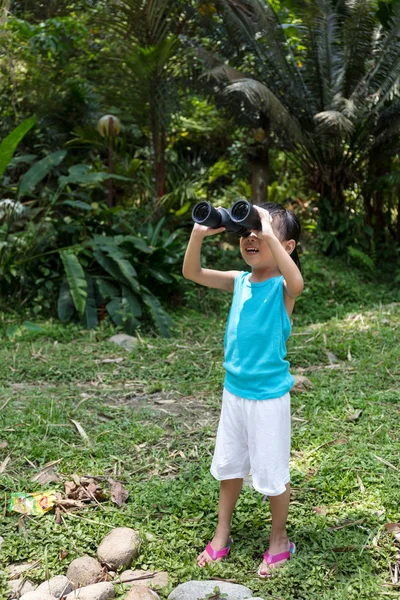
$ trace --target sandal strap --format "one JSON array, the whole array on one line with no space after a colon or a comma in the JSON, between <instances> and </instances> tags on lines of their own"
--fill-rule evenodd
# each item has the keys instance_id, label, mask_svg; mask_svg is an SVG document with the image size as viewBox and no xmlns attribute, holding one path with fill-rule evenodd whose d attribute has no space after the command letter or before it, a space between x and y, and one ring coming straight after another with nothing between
<instances>
[{"instance_id":1,"label":"sandal strap","mask_svg":"<svg viewBox=\"0 0 400 600\"><path fill-rule=\"evenodd\" d=\"M214 550L211 545L211 543L208 543L206 550L212 560L214 561L220 558L222 558L228 555L230 551L230 546L231 540L230 540L227 546L219 550Z\"/></svg>"},{"instance_id":2,"label":"sandal strap","mask_svg":"<svg viewBox=\"0 0 400 600\"><path fill-rule=\"evenodd\" d=\"M270 554L268 550L267 550L264 555L264 559L267 564L273 564L277 562L290 559L290 551L287 551L273 555Z\"/></svg>"}]
</instances>

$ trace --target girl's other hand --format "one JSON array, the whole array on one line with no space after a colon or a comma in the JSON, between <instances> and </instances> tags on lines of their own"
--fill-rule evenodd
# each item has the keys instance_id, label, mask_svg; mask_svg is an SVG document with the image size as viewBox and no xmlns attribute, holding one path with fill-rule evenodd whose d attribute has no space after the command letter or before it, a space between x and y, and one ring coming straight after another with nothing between
<instances>
[{"instance_id":1,"label":"girl's other hand","mask_svg":"<svg viewBox=\"0 0 400 600\"><path fill-rule=\"evenodd\" d=\"M258 238L263 239L273 237L277 237L273 229L273 219L268 211L265 209L255 205L254 207L259 215L262 229L261 230L254 230L252 231Z\"/></svg>"}]
</instances>

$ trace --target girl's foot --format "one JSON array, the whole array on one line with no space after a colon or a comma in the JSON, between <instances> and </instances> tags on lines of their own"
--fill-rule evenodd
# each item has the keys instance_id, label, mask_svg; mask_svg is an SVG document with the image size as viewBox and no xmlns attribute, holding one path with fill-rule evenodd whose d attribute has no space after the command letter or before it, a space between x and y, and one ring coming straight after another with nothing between
<instances>
[{"instance_id":1,"label":"girl's foot","mask_svg":"<svg viewBox=\"0 0 400 600\"><path fill-rule=\"evenodd\" d=\"M199 567L205 567L208 563L213 562L220 562L223 558L229 554L229 547L231 540L229 536L229 532L223 531L219 531L218 528L214 537L203 552L201 552L197 558L197 563ZM219 557L218 554L223 554Z\"/></svg>"},{"instance_id":2,"label":"girl's foot","mask_svg":"<svg viewBox=\"0 0 400 600\"><path fill-rule=\"evenodd\" d=\"M264 559L259 568L258 575L262 577L268 577L273 569L280 567L290 559L290 555L295 552L295 547L293 543L289 541L287 537L279 540L270 540L270 546L264 555Z\"/></svg>"}]
</instances>

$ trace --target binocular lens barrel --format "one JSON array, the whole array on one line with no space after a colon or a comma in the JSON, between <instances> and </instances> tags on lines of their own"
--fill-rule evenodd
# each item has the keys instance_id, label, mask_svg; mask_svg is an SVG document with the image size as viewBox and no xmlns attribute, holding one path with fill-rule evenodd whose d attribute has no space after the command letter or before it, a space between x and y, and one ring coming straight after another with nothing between
<instances>
[{"instance_id":1,"label":"binocular lens barrel","mask_svg":"<svg viewBox=\"0 0 400 600\"><path fill-rule=\"evenodd\" d=\"M232 221L241 225L245 227L250 230L261 230L261 224L259 216L256 210L253 205L246 200L238 200L231 208L230 213Z\"/></svg>"},{"instance_id":2,"label":"binocular lens barrel","mask_svg":"<svg viewBox=\"0 0 400 600\"><path fill-rule=\"evenodd\" d=\"M221 216L217 209L214 208L208 201L203 201L196 204L193 209L192 213L192 217L193 221L197 223L208 227L217 228L221 225Z\"/></svg>"},{"instance_id":3,"label":"binocular lens barrel","mask_svg":"<svg viewBox=\"0 0 400 600\"><path fill-rule=\"evenodd\" d=\"M241 236L249 235L250 230L261 230L261 223L256 209L246 200L239 200L228 210L224 208L215 209L212 204L206 201L202 201L196 204L192 211L192 218L194 222L204 226L216 229L222 226L229 232L234 232Z\"/></svg>"}]
</instances>

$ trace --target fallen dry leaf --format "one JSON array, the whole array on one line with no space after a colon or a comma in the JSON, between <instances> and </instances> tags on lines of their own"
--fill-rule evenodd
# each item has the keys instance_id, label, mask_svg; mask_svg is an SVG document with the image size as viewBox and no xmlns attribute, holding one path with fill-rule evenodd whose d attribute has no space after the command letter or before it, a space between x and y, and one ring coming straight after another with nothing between
<instances>
[{"instance_id":1,"label":"fallen dry leaf","mask_svg":"<svg viewBox=\"0 0 400 600\"><path fill-rule=\"evenodd\" d=\"M400 542L400 523L388 523L384 525L385 529L394 536L396 540Z\"/></svg>"},{"instance_id":2,"label":"fallen dry leaf","mask_svg":"<svg viewBox=\"0 0 400 600\"><path fill-rule=\"evenodd\" d=\"M295 382L291 390L293 393L307 391L307 388L312 388L314 387L312 383L307 377L300 375L294 375Z\"/></svg>"},{"instance_id":3,"label":"fallen dry leaf","mask_svg":"<svg viewBox=\"0 0 400 600\"><path fill-rule=\"evenodd\" d=\"M327 513L327 508L325 507L312 507L312 510L316 513L322 515L326 515Z\"/></svg>"},{"instance_id":4,"label":"fallen dry leaf","mask_svg":"<svg viewBox=\"0 0 400 600\"><path fill-rule=\"evenodd\" d=\"M51 482L56 481L60 481L61 479L60 477L54 469L54 466L62 461L64 459L57 459L59 460L52 461L44 465L44 467L36 474L31 477L31 482L37 482L42 484Z\"/></svg>"},{"instance_id":5,"label":"fallen dry leaf","mask_svg":"<svg viewBox=\"0 0 400 600\"><path fill-rule=\"evenodd\" d=\"M71 421L75 426L77 430L80 435L85 441L85 442L90 443L88 436L83 428L79 422L72 419L70 419Z\"/></svg>"},{"instance_id":6,"label":"fallen dry leaf","mask_svg":"<svg viewBox=\"0 0 400 600\"><path fill-rule=\"evenodd\" d=\"M109 481L111 485L111 500L116 503L119 508L125 503L129 495L129 491L124 488L121 482L110 479Z\"/></svg>"},{"instance_id":7,"label":"fallen dry leaf","mask_svg":"<svg viewBox=\"0 0 400 600\"><path fill-rule=\"evenodd\" d=\"M8 442L4 441L2 442L0 442L0 449L3 449L7 447L8 446Z\"/></svg>"},{"instance_id":8,"label":"fallen dry leaf","mask_svg":"<svg viewBox=\"0 0 400 600\"><path fill-rule=\"evenodd\" d=\"M158 405L166 405L176 403L176 400L170 399L166 399L168 400L155 400L154 403Z\"/></svg>"},{"instance_id":9,"label":"fallen dry leaf","mask_svg":"<svg viewBox=\"0 0 400 600\"><path fill-rule=\"evenodd\" d=\"M3 473L5 470L11 458L11 457L9 454L4 461L0 464L0 473Z\"/></svg>"},{"instance_id":10,"label":"fallen dry leaf","mask_svg":"<svg viewBox=\"0 0 400 600\"><path fill-rule=\"evenodd\" d=\"M104 364L116 363L116 364L120 363L124 361L124 358L120 357L116 358L106 358L101 360L100 362Z\"/></svg>"},{"instance_id":11,"label":"fallen dry leaf","mask_svg":"<svg viewBox=\"0 0 400 600\"><path fill-rule=\"evenodd\" d=\"M388 461L376 455L374 455L375 458L392 469L397 471L398 469L398 467L397 467Z\"/></svg>"},{"instance_id":12,"label":"fallen dry leaf","mask_svg":"<svg viewBox=\"0 0 400 600\"><path fill-rule=\"evenodd\" d=\"M356 421L360 418L361 414L362 416L363 410L361 409L352 414L347 417L347 421L351 421L352 422Z\"/></svg>"}]
</instances>

